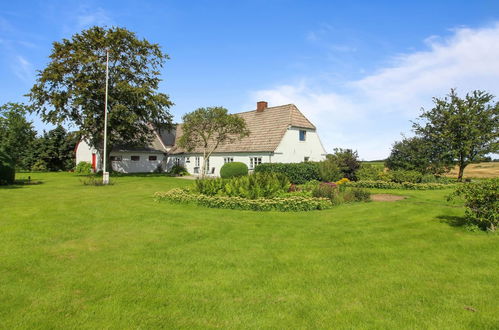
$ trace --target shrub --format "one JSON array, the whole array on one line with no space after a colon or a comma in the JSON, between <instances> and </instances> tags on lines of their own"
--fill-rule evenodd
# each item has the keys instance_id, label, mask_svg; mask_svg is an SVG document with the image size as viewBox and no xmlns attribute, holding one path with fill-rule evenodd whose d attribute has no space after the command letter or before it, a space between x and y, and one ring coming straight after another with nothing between
<instances>
[{"instance_id":1,"label":"shrub","mask_svg":"<svg viewBox=\"0 0 499 330\"><path fill-rule=\"evenodd\" d=\"M465 213L471 224L475 224L481 228L495 231L499 224L499 178L496 178L474 183L468 183L459 185L454 194L455 195L464 197L466 210Z\"/></svg>"},{"instance_id":2,"label":"shrub","mask_svg":"<svg viewBox=\"0 0 499 330\"><path fill-rule=\"evenodd\" d=\"M358 180L380 180L380 174L384 171L381 169L371 164L362 164L360 168L357 172L356 175Z\"/></svg>"},{"instance_id":3,"label":"shrub","mask_svg":"<svg viewBox=\"0 0 499 330\"><path fill-rule=\"evenodd\" d=\"M353 194L354 198L354 200L360 202L367 202L371 200L371 193L368 191L364 189L358 188L354 188L349 191Z\"/></svg>"},{"instance_id":4,"label":"shrub","mask_svg":"<svg viewBox=\"0 0 499 330\"><path fill-rule=\"evenodd\" d=\"M400 183L407 182L416 183L420 183L422 178L422 174L416 171L412 170L393 170L395 171L390 171L391 177L391 181L393 182Z\"/></svg>"},{"instance_id":5,"label":"shrub","mask_svg":"<svg viewBox=\"0 0 499 330\"><path fill-rule=\"evenodd\" d=\"M89 175L82 179L80 179L80 181L83 185L90 186L105 186L105 184L103 182L102 176L97 176ZM109 181L107 185L113 185L114 183L110 181Z\"/></svg>"},{"instance_id":6,"label":"shrub","mask_svg":"<svg viewBox=\"0 0 499 330\"><path fill-rule=\"evenodd\" d=\"M44 172L48 171L47 164L44 160L40 159L39 159L32 165L31 170L31 171L36 172Z\"/></svg>"},{"instance_id":7,"label":"shrub","mask_svg":"<svg viewBox=\"0 0 499 330\"><path fill-rule=\"evenodd\" d=\"M286 193L289 189L290 183L285 175L276 173L254 173L253 175L237 177L235 177L228 179L219 178L215 179L200 179L196 180L196 191L201 194L210 196L219 195L233 197L239 197L252 199L263 198L273 198L280 194Z\"/></svg>"},{"instance_id":8,"label":"shrub","mask_svg":"<svg viewBox=\"0 0 499 330\"><path fill-rule=\"evenodd\" d=\"M279 197L268 199L263 198L255 199L249 199L238 197L216 196L209 196L201 194L194 194L178 188L165 192L156 192L153 197L158 201L164 200L179 203L191 203L212 208L221 208L260 211L302 211L319 210L331 208L332 204L328 199L322 198L316 198L300 196L283 197Z\"/></svg>"},{"instance_id":9,"label":"shrub","mask_svg":"<svg viewBox=\"0 0 499 330\"><path fill-rule=\"evenodd\" d=\"M338 186L334 183L323 182L319 184L312 191L312 196L318 198L327 198L331 200L335 199L339 193Z\"/></svg>"},{"instance_id":10,"label":"shrub","mask_svg":"<svg viewBox=\"0 0 499 330\"><path fill-rule=\"evenodd\" d=\"M225 163L220 170L220 176L223 178L229 178L242 176L246 176L248 173L248 169L247 165L241 162L232 162L228 163Z\"/></svg>"},{"instance_id":11,"label":"shrub","mask_svg":"<svg viewBox=\"0 0 499 330\"><path fill-rule=\"evenodd\" d=\"M356 173L361 165L359 160L357 151L350 149L335 148L334 153L326 156L327 157L326 162L329 161L337 164L341 172L340 178L345 177L353 181L357 180Z\"/></svg>"},{"instance_id":12,"label":"shrub","mask_svg":"<svg viewBox=\"0 0 499 330\"><path fill-rule=\"evenodd\" d=\"M77 174L85 175L87 174L91 174L92 172L92 168L91 163L87 162L79 162L76 166L74 172Z\"/></svg>"},{"instance_id":13,"label":"shrub","mask_svg":"<svg viewBox=\"0 0 499 330\"><path fill-rule=\"evenodd\" d=\"M288 178L291 183L296 184L303 184L309 181L316 180L320 180L319 170L318 167L318 163L310 162L306 162L302 163L264 163L259 165L255 167L255 173L277 173L284 174Z\"/></svg>"},{"instance_id":14,"label":"shrub","mask_svg":"<svg viewBox=\"0 0 499 330\"><path fill-rule=\"evenodd\" d=\"M444 189L450 187L451 185L442 184L436 183L429 183L425 184L421 183L415 183L405 182L401 183L382 181L379 180L375 181L369 181L361 181L346 183L350 187L367 188L390 189L415 190L431 190Z\"/></svg>"},{"instance_id":15,"label":"shrub","mask_svg":"<svg viewBox=\"0 0 499 330\"><path fill-rule=\"evenodd\" d=\"M174 165L168 172L167 174L170 176L180 176L189 175L189 173L185 167L181 165Z\"/></svg>"},{"instance_id":16,"label":"shrub","mask_svg":"<svg viewBox=\"0 0 499 330\"><path fill-rule=\"evenodd\" d=\"M12 159L4 152L0 150L0 185L13 184L15 180L15 166Z\"/></svg>"},{"instance_id":17,"label":"shrub","mask_svg":"<svg viewBox=\"0 0 499 330\"><path fill-rule=\"evenodd\" d=\"M343 177L343 174L336 160L332 159L327 159L318 163L318 168L320 176L321 181L329 182L336 181Z\"/></svg>"}]
</instances>

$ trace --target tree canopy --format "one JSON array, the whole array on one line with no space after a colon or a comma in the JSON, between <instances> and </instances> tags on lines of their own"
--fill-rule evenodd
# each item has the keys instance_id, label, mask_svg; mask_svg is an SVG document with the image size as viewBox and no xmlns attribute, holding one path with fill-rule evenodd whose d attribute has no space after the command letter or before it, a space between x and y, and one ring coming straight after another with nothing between
<instances>
[{"instance_id":1,"label":"tree canopy","mask_svg":"<svg viewBox=\"0 0 499 330\"><path fill-rule=\"evenodd\" d=\"M230 143L249 135L245 120L239 116L229 114L227 109L220 107L208 107L206 108L200 108L190 113L185 114L182 118L183 122L182 127L182 135L178 142L179 146L189 151L199 148L203 149L203 155L202 176L206 174L205 162L221 143Z\"/></svg>"},{"instance_id":2,"label":"tree canopy","mask_svg":"<svg viewBox=\"0 0 499 330\"><path fill-rule=\"evenodd\" d=\"M44 121L57 125L64 123L73 124L78 128L82 137L98 148L102 148L103 144L106 50L109 50L108 142L111 146L117 144L130 144L143 145L152 138L153 130L171 125L171 117L169 110L172 104L167 94L157 92L160 81L160 71L168 57L161 49L159 45L137 37L135 33L119 27L106 28L95 26L60 42L54 42L49 63L44 69L38 72L37 80L28 95L35 111L40 114Z\"/></svg>"},{"instance_id":3,"label":"tree canopy","mask_svg":"<svg viewBox=\"0 0 499 330\"><path fill-rule=\"evenodd\" d=\"M391 170L401 170L416 171L423 174L440 174L449 170L448 166L452 163L452 159L448 157L446 160L443 156L442 150L438 150L438 146L432 146L430 142L421 137L415 136L416 137L404 138L403 140L395 142L392 148L390 156L385 161L385 166Z\"/></svg>"},{"instance_id":4,"label":"tree canopy","mask_svg":"<svg viewBox=\"0 0 499 330\"><path fill-rule=\"evenodd\" d=\"M31 122L27 120L26 116L30 109L25 104L19 103L6 103L0 107L0 149L4 151L9 156L11 160L17 167L26 168L27 165L25 161L29 154L32 152L33 144L36 138L36 133Z\"/></svg>"},{"instance_id":5,"label":"tree canopy","mask_svg":"<svg viewBox=\"0 0 499 330\"><path fill-rule=\"evenodd\" d=\"M465 167L479 158L489 153L497 153L499 149L499 103L493 103L494 96L483 91L477 90L467 94L461 99L453 88L445 98L433 98L434 105L432 109L425 111L420 115L419 120L413 123L413 128L417 136L424 138L428 143L432 155L438 156L440 162L455 162L459 167L458 181L462 179Z\"/></svg>"}]
</instances>

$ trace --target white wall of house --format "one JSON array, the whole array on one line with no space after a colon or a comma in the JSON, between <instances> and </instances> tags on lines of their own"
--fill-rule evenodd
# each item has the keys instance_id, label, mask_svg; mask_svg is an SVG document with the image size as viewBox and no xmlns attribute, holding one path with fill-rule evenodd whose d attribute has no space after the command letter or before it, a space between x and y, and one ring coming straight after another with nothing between
<instances>
[{"instance_id":1,"label":"white wall of house","mask_svg":"<svg viewBox=\"0 0 499 330\"><path fill-rule=\"evenodd\" d=\"M316 131L315 130L292 127L290 127L284 135L279 145L276 149L272 158L272 163L297 163L305 161L320 161L325 160L326 152ZM300 131L305 131L305 141L300 141Z\"/></svg>"},{"instance_id":2,"label":"white wall of house","mask_svg":"<svg viewBox=\"0 0 499 330\"><path fill-rule=\"evenodd\" d=\"M298 163L306 161L320 161L325 159L326 152L316 131L315 130L290 127L284 135L282 140L277 148L274 152L246 153L213 153L209 159L208 175L213 176L219 176L221 167L228 161L241 162L246 164L251 171L257 163ZM185 166L188 172L195 175L201 173L202 159L202 154L183 154L181 155L171 155L168 160L168 168L172 168L173 164L178 163ZM300 131L306 131L304 141L300 141ZM195 161L198 157L199 162Z\"/></svg>"},{"instance_id":3,"label":"white wall of house","mask_svg":"<svg viewBox=\"0 0 499 330\"><path fill-rule=\"evenodd\" d=\"M116 160L111 160L111 166L114 171L125 173L135 173L154 172L160 166L165 171L166 167L167 156L162 153L137 152L111 152L110 156ZM76 149L76 163L83 162L88 162L92 164L92 155L95 154L96 162L96 170L98 171L102 169L103 164L101 160L100 154L96 149L92 147L85 141L80 141ZM138 156L139 160L132 160L132 156ZM155 159L150 160L150 156Z\"/></svg>"},{"instance_id":4,"label":"white wall of house","mask_svg":"<svg viewBox=\"0 0 499 330\"><path fill-rule=\"evenodd\" d=\"M219 176L221 167L227 162L241 162L246 164L251 171L257 162L268 163L272 161L272 153L266 152L260 153L220 153L212 154L209 160L208 175L213 176ZM201 173L202 159L203 159L202 154L183 154L181 155L170 155L168 162L168 169L177 162L182 165L184 165L190 174L196 175ZM253 166L252 168L252 163L251 159L253 159Z\"/></svg>"},{"instance_id":5,"label":"white wall of house","mask_svg":"<svg viewBox=\"0 0 499 330\"><path fill-rule=\"evenodd\" d=\"M77 164L81 162L87 162L92 164L92 155L95 154L96 164L96 166L97 170L101 168L101 160L99 152L94 148L89 145L85 140L81 140L78 144L76 148L76 164Z\"/></svg>"},{"instance_id":6,"label":"white wall of house","mask_svg":"<svg viewBox=\"0 0 499 330\"><path fill-rule=\"evenodd\" d=\"M156 171L160 166L163 171L166 167L167 156L161 153L133 152L113 152L110 154L111 158L112 169L115 171L125 173L139 173L152 172Z\"/></svg>"}]
</instances>

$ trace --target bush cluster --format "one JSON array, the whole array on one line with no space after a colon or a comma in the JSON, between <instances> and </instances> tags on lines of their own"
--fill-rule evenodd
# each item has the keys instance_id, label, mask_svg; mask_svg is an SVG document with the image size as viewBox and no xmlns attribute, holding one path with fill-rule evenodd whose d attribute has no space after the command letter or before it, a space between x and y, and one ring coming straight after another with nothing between
<instances>
[{"instance_id":1,"label":"bush cluster","mask_svg":"<svg viewBox=\"0 0 499 330\"><path fill-rule=\"evenodd\" d=\"M91 174L92 172L92 168L91 163L87 162L79 162L76 166L74 170L75 173L84 175Z\"/></svg>"},{"instance_id":2,"label":"bush cluster","mask_svg":"<svg viewBox=\"0 0 499 330\"><path fill-rule=\"evenodd\" d=\"M0 150L0 185L13 184L15 180L15 167L13 162L11 158L4 152Z\"/></svg>"},{"instance_id":3,"label":"bush cluster","mask_svg":"<svg viewBox=\"0 0 499 330\"><path fill-rule=\"evenodd\" d=\"M239 197L215 196L211 196L200 194L194 194L178 188L165 192L157 192L153 195L158 202L164 200L179 203L192 203L203 206L213 208L221 208L260 211L306 211L327 209L332 207L331 202L325 198L316 198L300 196L280 197L267 199L263 198L254 199L250 199Z\"/></svg>"},{"instance_id":4,"label":"bush cluster","mask_svg":"<svg viewBox=\"0 0 499 330\"><path fill-rule=\"evenodd\" d=\"M189 175L188 171L187 170L184 166L180 165L174 165L167 173L168 176L180 176Z\"/></svg>"},{"instance_id":5,"label":"bush cluster","mask_svg":"<svg viewBox=\"0 0 499 330\"><path fill-rule=\"evenodd\" d=\"M204 195L213 196L217 195L222 196L247 198L248 199L269 198L273 198L289 191L290 183L285 175L276 173L255 173L248 176L235 177L228 179L219 178L215 179L211 179L209 178L196 180L196 192Z\"/></svg>"},{"instance_id":6,"label":"bush cluster","mask_svg":"<svg viewBox=\"0 0 499 330\"><path fill-rule=\"evenodd\" d=\"M318 198L327 198L333 201L337 199L339 192L338 186L334 183L326 182L322 182L318 184L317 184L313 190L312 191L312 196Z\"/></svg>"},{"instance_id":7,"label":"bush cluster","mask_svg":"<svg viewBox=\"0 0 499 330\"><path fill-rule=\"evenodd\" d=\"M358 180L381 180L380 176L383 172L383 167L376 166L371 164L367 164L363 163L360 167L356 174Z\"/></svg>"},{"instance_id":8,"label":"bush cluster","mask_svg":"<svg viewBox=\"0 0 499 330\"><path fill-rule=\"evenodd\" d=\"M466 213L467 220L483 229L495 231L499 225L499 178L495 178L474 183L468 183L458 186L458 187L453 195L462 196L465 201Z\"/></svg>"},{"instance_id":9,"label":"bush cluster","mask_svg":"<svg viewBox=\"0 0 499 330\"><path fill-rule=\"evenodd\" d=\"M259 165L255 167L255 173L277 173L284 174L289 180L293 184L303 184L309 181L314 180L321 180L319 173L318 163L310 162L305 162L303 163L264 163Z\"/></svg>"},{"instance_id":10,"label":"bush cluster","mask_svg":"<svg viewBox=\"0 0 499 330\"><path fill-rule=\"evenodd\" d=\"M226 163L221 167L220 172L220 176L223 178L229 178L242 176L246 176L248 173L248 168L246 164L241 162L229 162L231 163Z\"/></svg>"},{"instance_id":11,"label":"bush cluster","mask_svg":"<svg viewBox=\"0 0 499 330\"><path fill-rule=\"evenodd\" d=\"M357 172L356 174L359 181L382 181L400 183L408 182L413 183L441 183L446 184L455 182L454 180L449 178L438 176L431 174L422 174L421 172L414 170L403 170L399 169L386 171L370 164L362 164L361 168Z\"/></svg>"},{"instance_id":12,"label":"bush cluster","mask_svg":"<svg viewBox=\"0 0 499 330\"><path fill-rule=\"evenodd\" d=\"M365 180L367 181L362 181L350 182L346 184L350 187L367 188L390 189L395 189L418 190L435 190L448 188L450 185L443 184L437 183L416 183L406 182L400 183L383 181L379 180Z\"/></svg>"}]
</instances>

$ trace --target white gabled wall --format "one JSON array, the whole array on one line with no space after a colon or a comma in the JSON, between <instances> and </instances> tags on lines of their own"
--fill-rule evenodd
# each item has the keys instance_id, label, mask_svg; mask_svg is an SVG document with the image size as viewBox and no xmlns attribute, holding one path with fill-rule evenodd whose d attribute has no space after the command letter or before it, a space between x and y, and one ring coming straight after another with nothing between
<instances>
[{"instance_id":1,"label":"white gabled wall","mask_svg":"<svg viewBox=\"0 0 499 330\"><path fill-rule=\"evenodd\" d=\"M310 161L320 161L325 159L326 154L318 135L315 130L306 129L307 132L305 141L299 141L299 132L301 129L292 127L287 130L275 152L245 153L220 153L212 154L209 160L209 176L220 176L220 169L224 164L225 157L231 157L234 162L241 162L246 164L251 171L250 157L260 157L263 163L299 163L305 161L305 156ZM168 160L168 169L175 164L177 158L181 165L184 165L190 174L200 174L202 163L202 154L183 154L181 155L171 155ZM196 157L199 157L199 164L198 173L195 172Z\"/></svg>"},{"instance_id":2,"label":"white gabled wall","mask_svg":"<svg viewBox=\"0 0 499 330\"><path fill-rule=\"evenodd\" d=\"M325 159L326 152L316 131L309 129L303 129L290 126L284 135L279 145L276 149L272 158L272 162L277 163L296 163L303 162L307 156L309 161L320 161ZM299 141L300 134L300 130L306 131L306 137L305 141Z\"/></svg>"},{"instance_id":3,"label":"white gabled wall","mask_svg":"<svg viewBox=\"0 0 499 330\"><path fill-rule=\"evenodd\" d=\"M89 145L85 140L81 140L78 144L76 148L76 164L80 163L81 162L85 162L92 163L92 154L96 154L96 168L100 170L101 164L101 160L99 152L94 148Z\"/></svg>"}]
</instances>

